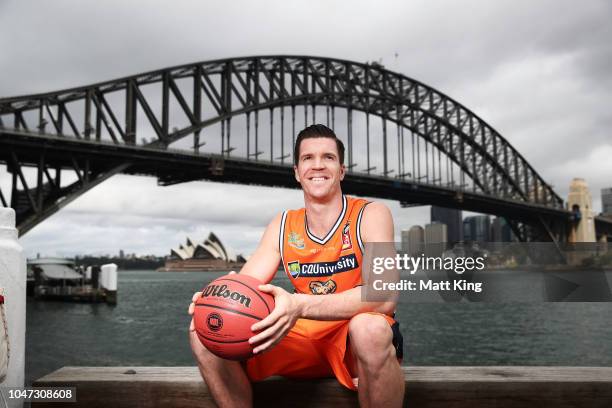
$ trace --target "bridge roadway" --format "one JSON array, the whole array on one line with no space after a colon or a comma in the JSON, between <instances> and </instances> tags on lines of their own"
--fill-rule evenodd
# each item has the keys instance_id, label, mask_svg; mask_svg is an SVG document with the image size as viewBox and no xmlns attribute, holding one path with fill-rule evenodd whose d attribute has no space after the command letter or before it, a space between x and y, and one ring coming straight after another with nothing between
<instances>
[{"instance_id":1,"label":"bridge roadway","mask_svg":"<svg viewBox=\"0 0 612 408\"><path fill-rule=\"evenodd\" d=\"M254 185L300 188L293 176L292 166L275 163L179 150L70 138L27 131L2 128L0 132L0 161L11 162L10 151L14 152L24 165L38 166L41 150L45 151L45 163L50 167L71 167L74 156L86 159L90 170L99 169L103 171L128 164L120 173L157 177L161 186L195 180L205 180ZM483 194L401 179L370 175L364 173L348 172L343 183L343 189L345 193L426 205L436 205L496 215L526 222L531 221L537 216L544 216L570 222L572 213L567 210L521 201L502 199Z\"/></svg>"}]
</instances>

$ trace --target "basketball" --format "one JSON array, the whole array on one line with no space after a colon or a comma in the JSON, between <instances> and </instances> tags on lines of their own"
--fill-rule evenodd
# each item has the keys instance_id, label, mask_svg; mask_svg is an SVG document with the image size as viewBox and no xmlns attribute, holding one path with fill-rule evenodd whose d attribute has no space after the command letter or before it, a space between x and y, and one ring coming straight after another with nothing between
<instances>
[{"instance_id":1,"label":"basketball","mask_svg":"<svg viewBox=\"0 0 612 408\"><path fill-rule=\"evenodd\" d=\"M257 279L246 275L234 274L221 277L213 281L202 290L202 295L196 300L193 318L196 332L200 341L209 351L222 358L232 360L244 360L252 356L253 349L247 340L255 334L250 327L270 314L274 307L274 297L258 290L258 286L264 284Z\"/></svg>"}]
</instances>

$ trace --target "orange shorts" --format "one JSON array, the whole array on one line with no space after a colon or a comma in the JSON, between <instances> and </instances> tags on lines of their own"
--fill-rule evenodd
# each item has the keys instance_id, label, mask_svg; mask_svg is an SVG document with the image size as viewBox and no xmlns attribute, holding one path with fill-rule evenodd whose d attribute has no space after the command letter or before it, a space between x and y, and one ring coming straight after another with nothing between
<instances>
[{"instance_id":1,"label":"orange shorts","mask_svg":"<svg viewBox=\"0 0 612 408\"><path fill-rule=\"evenodd\" d=\"M245 365L247 375L251 381L259 381L274 375L301 379L327 377L335 376L342 385L353 390L357 389L353 381L353 376L349 369L353 357L349 349L348 338L348 330L349 320L333 321L322 321L303 319L298 319L295 325L277 345L263 354L257 355L247 360ZM395 340L396 332L395 328L397 324L392 317L382 314L394 330L394 346L398 347ZM398 349L398 358L401 358L401 349Z\"/></svg>"}]
</instances>

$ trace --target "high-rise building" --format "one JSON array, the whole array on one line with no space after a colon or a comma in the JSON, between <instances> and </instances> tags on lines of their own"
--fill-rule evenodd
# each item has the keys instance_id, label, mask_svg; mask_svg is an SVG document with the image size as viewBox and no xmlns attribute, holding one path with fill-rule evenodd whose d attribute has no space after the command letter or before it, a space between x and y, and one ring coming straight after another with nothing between
<instances>
[{"instance_id":1,"label":"high-rise building","mask_svg":"<svg viewBox=\"0 0 612 408\"><path fill-rule=\"evenodd\" d=\"M402 230L401 231L401 251L404 252L408 252L409 242L409 238L410 230L406 229Z\"/></svg>"},{"instance_id":2,"label":"high-rise building","mask_svg":"<svg viewBox=\"0 0 612 408\"><path fill-rule=\"evenodd\" d=\"M437 222L431 223L426 225L425 230L425 244L433 244L444 243L448 242L447 233L447 227L444 223Z\"/></svg>"},{"instance_id":3,"label":"high-rise building","mask_svg":"<svg viewBox=\"0 0 612 408\"><path fill-rule=\"evenodd\" d=\"M426 256L440 256L446 249L447 244L448 240L447 236L447 226L442 223L437 222L426 225L425 230L425 240Z\"/></svg>"},{"instance_id":4,"label":"high-rise building","mask_svg":"<svg viewBox=\"0 0 612 408\"><path fill-rule=\"evenodd\" d=\"M463 222L463 232L465 241L469 241L486 242L490 241L490 217L486 215L480 215L478 216L474 216L466 217Z\"/></svg>"},{"instance_id":5,"label":"high-rise building","mask_svg":"<svg viewBox=\"0 0 612 408\"><path fill-rule=\"evenodd\" d=\"M510 226L507 222L505 218L501 217L495 217L491 223L491 232L490 237L491 241L496 242L512 242L512 231Z\"/></svg>"},{"instance_id":6,"label":"high-rise building","mask_svg":"<svg viewBox=\"0 0 612 408\"><path fill-rule=\"evenodd\" d=\"M436 206L431 206L431 222L433 223L438 222L447 225L447 237L449 243L453 244L463 240L462 211L460 210Z\"/></svg>"},{"instance_id":7,"label":"high-rise building","mask_svg":"<svg viewBox=\"0 0 612 408\"><path fill-rule=\"evenodd\" d=\"M602 210L603 214L612 217L612 188L605 188L601 190L602 206Z\"/></svg>"},{"instance_id":8,"label":"high-rise building","mask_svg":"<svg viewBox=\"0 0 612 408\"><path fill-rule=\"evenodd\" d=\"M401 234L402 236L402 250L406 252L409 256L417 256L421 254L423 250L424 240L424 231L422 227L414 225L408 230L403 230Z\"/></svg>"}]
</instances>

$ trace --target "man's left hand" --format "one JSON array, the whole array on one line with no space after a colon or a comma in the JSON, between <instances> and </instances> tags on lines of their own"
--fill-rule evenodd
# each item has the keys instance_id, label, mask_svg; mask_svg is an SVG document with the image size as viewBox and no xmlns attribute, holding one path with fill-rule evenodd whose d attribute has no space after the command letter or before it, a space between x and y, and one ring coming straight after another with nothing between
<instances>
[{"instance_id":1,"label":"man's left hand","mask_svg":"<svg viewBox=\"0 0 612 408\"><path fill-rule=\"evenodd\" d=\"M248 340L251 345L258 345L253 349L254 354L258 354L267 350L278 343L288 332L294 325L299 317L299 306L294 296L278 286L267 284L258 286L260 291L273 295L275 299L275 308L266 318L255 324L250 328L254 332L260 332Z\"/></svg>"}]
</instances>

